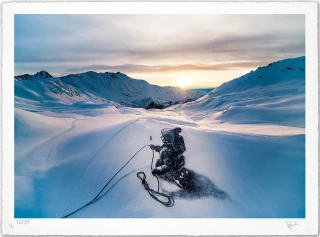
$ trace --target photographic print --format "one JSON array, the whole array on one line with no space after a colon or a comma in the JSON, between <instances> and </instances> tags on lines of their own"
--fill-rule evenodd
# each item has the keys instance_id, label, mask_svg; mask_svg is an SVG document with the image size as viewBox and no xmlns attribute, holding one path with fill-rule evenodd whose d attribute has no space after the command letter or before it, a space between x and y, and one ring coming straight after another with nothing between
<instances>
[{"instance_id":1,"label":"photographic print","mask_svg":"<svg viewBox=\"0 0 320 237\"><path fill-rule=\"evenodd\" d=\"M56 219L61 222L71 218L78 220L91 219L152 220L169 218L182 221L190 219L206 220L223 219L282 219L284 228L290 231L300 228L298 220L307 218L306 189L306 90L308 62L306 51L306 13L281 14L189 14L185 13L169 14L115 13L95 14L89 11L88 14L30 13L17 12L13 16L13 77L4 79L13 81L14 121L13 218L26 221Z\"/></svg>"}]
</instances>

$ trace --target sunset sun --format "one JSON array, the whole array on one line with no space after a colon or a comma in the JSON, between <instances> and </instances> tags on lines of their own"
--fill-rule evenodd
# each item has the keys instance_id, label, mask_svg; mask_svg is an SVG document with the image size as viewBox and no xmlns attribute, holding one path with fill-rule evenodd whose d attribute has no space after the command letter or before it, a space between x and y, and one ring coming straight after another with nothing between
<instances>
[{"instance_id":1,"label":"sunset sun","mask_svg":"<svg viewBox=\"0 0 320 237\"><path fill-rule=\"evenodd\" d=\"M177 86L183 88L187 87L191 85L191 80L188 78L180 78L177 82Z\"/></svg>"}]
</instances>

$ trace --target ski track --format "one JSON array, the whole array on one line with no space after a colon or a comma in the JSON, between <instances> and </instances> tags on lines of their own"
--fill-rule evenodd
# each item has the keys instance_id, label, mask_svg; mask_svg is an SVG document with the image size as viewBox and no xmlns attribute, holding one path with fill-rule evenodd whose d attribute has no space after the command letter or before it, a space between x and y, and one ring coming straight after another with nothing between
<instances>
[{"instance_id":1,"label":"ski track","mask_svg":"<svg viewBox=\"0 0 320 237\"><path fill-rule=\"evenodd\" d=\"M54 146L53 144L50 150L48 155L47 156L46 161L49 161L49 159L55 147L56 150L57 147L55 143Z\"/></svg>"},{"instance_id":2,"label":"ski track","mask_svg":"<svg viewBox=\"0 0 320 237\"><path fill-rule=\"evenodd\" d=\"M78 180L72 189L69 196L67 201L60 211L58 212L57 217L61 216L62 214L68 207L72 198L72 195L76 189L86 173L91 163L98 154L121 132L128 127L134 123L135 123L141 119L142 118L139 118L133 121L128 124L127 124L119 130L113 135L109 138L107 142L101 147L99 149L91 158L88 162L85 168L81 174Z\"/></svg>"},{"instance_id":3,"label":"ski track","mask_svg":"<svg viewBox=\"0 0 320 237\"><path fill-rule=\"evenodd\" d=\"M25 156L28 157L41 148L46 144L50 142L53 142L55 139L68 132L75 128L75 123L79 120L81 119L75 119L74 117L74 120L71 125L71 127L61 132L45 141L37 146ZM54 146L53 144L46 159L47 161L51 152L53 146Z\"/></svg>"}]
</instances>

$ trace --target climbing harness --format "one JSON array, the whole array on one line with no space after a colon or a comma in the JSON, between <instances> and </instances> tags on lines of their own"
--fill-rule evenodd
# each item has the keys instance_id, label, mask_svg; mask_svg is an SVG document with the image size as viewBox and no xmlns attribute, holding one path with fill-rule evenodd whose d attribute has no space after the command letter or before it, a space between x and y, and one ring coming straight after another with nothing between
<instances>
[{"instance_id":1,"label":"climbing harness","mask_svg":"<svg viewBox=\"0 0 320 237\"><path fill-rule=\"evenodd\" d=\"M174 201L173 197L163 193L159 192L159 178L155 175L157 179L158 183L158 191L151 189L146 181L146 177L145 173L141 171L137 173L137 177L141 180L144 187L148 192L151 197L164 205L168 207L170 207L174 205ZM90 201L81 207L72 212L67 215L66 215L61 218L66 218L70 216L84 208L92 204L97 201L100 195L109 184L122 169L138 154L141 150L150 145L145 145L136 152L110 179L96 196ZM169 200L166 202L162 201L156 196L160 196L165 197ZM153 162L154 156L154 150L151 165L151 171L152 169Z\"/></svg>"}]
</instances>

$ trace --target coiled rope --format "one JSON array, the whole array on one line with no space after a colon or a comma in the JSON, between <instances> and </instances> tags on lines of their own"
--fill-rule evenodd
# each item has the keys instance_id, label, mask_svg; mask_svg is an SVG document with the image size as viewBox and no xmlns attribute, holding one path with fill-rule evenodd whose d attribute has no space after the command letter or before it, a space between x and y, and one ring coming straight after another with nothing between
<instances>
[{"instance_id":1,"label":"coiled rope","mask_svg":"<svg viewBox=\"0 0 320 237\"><path fill-rule=\"evenodd\" d=\"M144 172L139 172L138 171L137 176L141 181L142 179L142 183L147 191L148 191L149 195L154 199L166 206L169 207L173 206L174 202L174 199L170 196L163 193L159 192L159 178L156 176L158 183L158 191L152 190L154 189L149 188L148 184L146 181L146 176ZM109 184L122 169L138 154L141 150L150 145L145 145L136 152L110 179L96 196L90 201L84 205L72 212L62 217L62 218L66 218L70 216L84 208L94 203L98 199L100 195ZM167 198L169 200L166 202L162 201L156 197L158 196L162 196ZM153 151L153 155L151 165L151 171L152 169L153 162L154 156L154 149Z\"/></svg>"},{"instance_id":2,"label":"coiled rope","mask_svg":"<svg viewBox=\"0 0 320 237\"><path fill-rule=\"evenodd\" d=\"M156 191L150 188L147 182L146 181L146 176L144 172L142 171L138 172L137 171L137 176L142 182L142 184L147 191L151 197L162 204L167 207L171 207L174 205L174 201L173 197L164 193L159 192L159 188L160 184L159 183L159 179L157 175L153 175L157 178L158 186L158 190ZM154 159L154 150L152 150L153 152L153 154L150 168L152 172L153 161ZM168 199L166 202L161 200L157 197L161 196L164 197Z\"/></svg>"}]
</instances>

